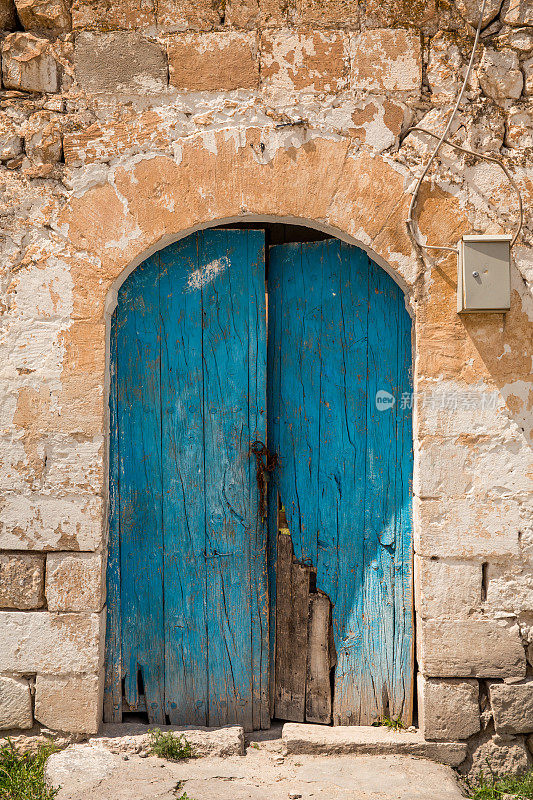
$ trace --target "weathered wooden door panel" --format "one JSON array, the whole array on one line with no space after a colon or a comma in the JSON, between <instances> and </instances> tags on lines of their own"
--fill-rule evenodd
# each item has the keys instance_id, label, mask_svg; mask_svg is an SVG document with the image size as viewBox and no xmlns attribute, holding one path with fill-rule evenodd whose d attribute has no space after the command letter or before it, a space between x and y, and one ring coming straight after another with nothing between
<instances>
[{"instance_id":1,"label":"weathered wooden door panel","mask_svg":"<svg viewBox=\"0 0 533 800\"><path fill-rule=\"evenodd\" d=\"M149 722L164 723L164 630L162 501L161 488L161 421L159 285L158 256L143 263L122 286L119 293L116 328L117 344L117 373L119 482L120 500L119 504L122 660L125 680L124 695L131 709L137 708L139 689L142 680Z\"/></svg>"},{"instance_id":2,"label":"weathered wooden door panel","mask_svg":"<svg viewBox=\"0 0 533 800\"><path fill-rule=\"evenodd\" d=\"M271 249L269 276L269 447L279 453L281 463L270 498L272 519L277 508L278 494L284 506L296 559L313 564L317 574L317 588L327 594L333 605L332 621L337 659L333 715L335 724L367 724L386 713L410 722L412 698L412 643L410 503L411 453L410 412L398 403L383 412L375 408L376 391L387 391L397 399L409 391L410 323L399 287L361 251L332 239L320 243L283 245ZM272 586L271 598L277 597L282 589Z\"/></svg>"},{"instance_id":3,"label":"weathered wooden door panel","mask_svg":"<svg viewBox=\"0 0 533 800\"><path fill-rule=\"evenodd\" d=\"M118 453L118 513L111 514L110 555L120 546L120 569L110 569L110 633L107 639L106 714L118 719L117 688L119 663L125 683L124 697L131 709L140 707L139 686L144 686L145 705L151 722L193 723L215 725L239 723L250 729L268 724L268 603L265 525L259 514L259 498L250 443L266 437L266 319L264 281L264 235L260 231L213 230L191 236L149 259L126 280L120 292L112 351L118 353L110 402L116 429L112 430L111 453ZM117 657L118 636L112 634L118 614L121 619L122 657Z\"/></svg>"},{"instance_id":4,"label":"weathered wooden door panel","mask_svg":"<svg viewBox=\"0 0 533 800\"><path fill-rule=\"evenodd\" d=\"M204 424L206 519L207 620L210 724L217 725L235 722L250 730L260 719L261 691L254 696L254 666L258 652L268 653L262 631L261 616L267 614L267 606L258 609L257 595L266 597L268 587L260 585L265 574L254 569L252 547L260 546L256 558L267 561L262 532L264 526L258 514L258 492L250 446L255 439L266 439L266 371L264 365L266 313L264 283L264 249L262 232L215 231L216 236L204 235L201 242L200 264L221 264L221 277L206 283L203 289ZM225 254L231 252L232 270Z\"/></svg>"},{"instance_id":5,"label":"weathered wooden door panel","mask_svg":"<svg viewBox=\"0 0 533 800\"><path fill-rule=\"evenodd\" d=\"M165 597L165 685L166 711L172 724L208 724L207 610L207 574L205 558L205 508L202 333L202 291L190 291L189 279L198 269L198 237L188 237L160 252L160 284L162 339L161 391L162 399L163 516Z\"/></svg>"},{"instance_id":6,"label":"weathered wooden door panel","mask_svg":"<svg viewBox=\"0 0 533 800\"><path fill-rule=\"evenodd\" d=\"M109 494L107 560L107 585L106 600L107 612L105 644L104 720L108 722L120 722L122 718L122 649L120 596L121 592L120 569L119 503L118 424L117 371L118 366L117 347L117 310L112 315L110 335L110 377L109 410L110 435L109 440Z\"/></svg>"}]
</instances>

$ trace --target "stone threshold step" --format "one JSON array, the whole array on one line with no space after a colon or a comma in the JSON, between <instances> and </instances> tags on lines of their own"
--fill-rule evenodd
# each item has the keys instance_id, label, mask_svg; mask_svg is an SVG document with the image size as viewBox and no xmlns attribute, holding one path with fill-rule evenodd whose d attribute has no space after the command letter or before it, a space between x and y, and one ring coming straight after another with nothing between
<instances>
[{"instance_id":1,"label":"stone threshold step","mask_svg":"<svg viewBox=\"0 0 533 800\"><path fill-rule=\"evenodd\" d=\"M467 745L462 742L434 742L426 741L420 732L392 731L385 727L359 726L340 726L332 727L323 725L296 723L284 723L282 734L283 747L287 754L374 755L408 755L424 758L454 767L458 767L467 756Z\"/></svg>"}]
</instances>

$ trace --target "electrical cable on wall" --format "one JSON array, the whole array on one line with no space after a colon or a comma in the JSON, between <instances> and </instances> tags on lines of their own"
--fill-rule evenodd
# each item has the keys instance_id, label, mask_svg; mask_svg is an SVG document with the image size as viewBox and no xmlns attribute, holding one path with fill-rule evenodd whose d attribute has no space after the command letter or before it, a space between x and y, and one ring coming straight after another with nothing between
<instances>
[{"instance_id":1,"label":"electrical cable on wall","mask_svg":"<svg viewBox=\"0 0 533 800\"><path fill-rule=\"evenodd\" d=\"M442 145L445 144L459 151L498 165L503 171L516 193L518 200L519 222L518 226L510 246L514 245L519 235L523 225L523 208L520 190L509 171L500 159L462 147L450 141L447 137L463 97L473 66L475 54L481 31L484 12L487 0L483 0L470 59L460 91L443 133L440 136L420 126L414 126L408 129L407 134L417 131L438 140L437 144L417 182L410 204L406 221L407 226L412 239L421 248L427 250L443 250L457 252L457 246L452 247L441 245L426 245L419 240L414 227L413 218L420 189L422 184Z\"/></svg>"}]
</instances>

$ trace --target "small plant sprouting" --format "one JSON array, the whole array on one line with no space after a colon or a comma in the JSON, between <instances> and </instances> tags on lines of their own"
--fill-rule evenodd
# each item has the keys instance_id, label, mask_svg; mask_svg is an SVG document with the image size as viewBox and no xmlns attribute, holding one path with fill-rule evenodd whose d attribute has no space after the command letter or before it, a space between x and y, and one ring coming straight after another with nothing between
<instances>
[{"instance_id":1,"label":"small plant sprouting","mask_svg":"<svg viewBox=\"0 0 533 800\"><path fill-rule=\"evenodd\" d=\"M504 797L511 796L517 800L533 800L533 770L522 776L496 775L492 770L489 763L489 772L488 776L481 772L476 777L464 779L464 784L469 796L473 800L502 800Z\"/></svg>"},{"instance_id":2,"label":"small plant sprouting","mask_svg":"<svg viewBox=\"0 0 533 800\"><path fill-rule=\"evenodd\" d=\"M386 727L390 730L398 731L406 729L403 723L399 718L395 719L387 716L383 716L377 721L372 724L376 727L382 726Z\"/></svg>"},{"instance_id":3,"label":"small plant sprouting","mask_svg":"<svg viewBox=\"0 0 533 800\"><path fill-rule=\"evenodd\" d=\"M155 729L150 732L150 753L162 758L173 761L177 761L196 757L192 746L183 734L174 734L170 732L163 732L159 729Z\"/></svg>"},{"instance_id":4,"label":"small plant sprouting","mask_svg":"<svg viewBox=\"0 0 533 800\"><path fill-rule=\"evenodd\" d=\"M44 780L44 769L46 761L50 754L58 750L52 743L48 745L41 745L35 753L22 753L8 737L7 744L0 745L0 800L53 800L59 790L47 787Z\"/></svg>"},{"instance_id":5,"label":"small plant sprouting","mask_svg":"<svg viewBox=\"0 0 533 800\"><path fill-rule=\"evenodd\" d=\"M190 797L186 791L182 792L184 781L179 781L176 786L174 794L178 800L195 800Z\"/></svg>"}]
</instances>

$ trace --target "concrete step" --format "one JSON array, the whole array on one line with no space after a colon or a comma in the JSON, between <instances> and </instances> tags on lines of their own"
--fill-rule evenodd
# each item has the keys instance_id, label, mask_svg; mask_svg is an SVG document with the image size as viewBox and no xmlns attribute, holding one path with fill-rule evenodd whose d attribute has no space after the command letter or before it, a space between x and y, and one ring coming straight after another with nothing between
<instances>
[{"instance_id":1,"label":"concrete step","mask_svg":"<svg viewBox=\"0 0 533 800\"><path fill-rule=\"evenodd\" d=\"M323 725L296 723L287 723L283 726L282 737L284 751L288 754L319 754L342 755L354 754L365 755L408 755L423 758L454 767L459 766L467 755L467 745L462 742L430 742L425 740L420 732L394 731L382 726L378 727L368 726L340 726L332 727Z\"/></svg>"}]
</instances>

